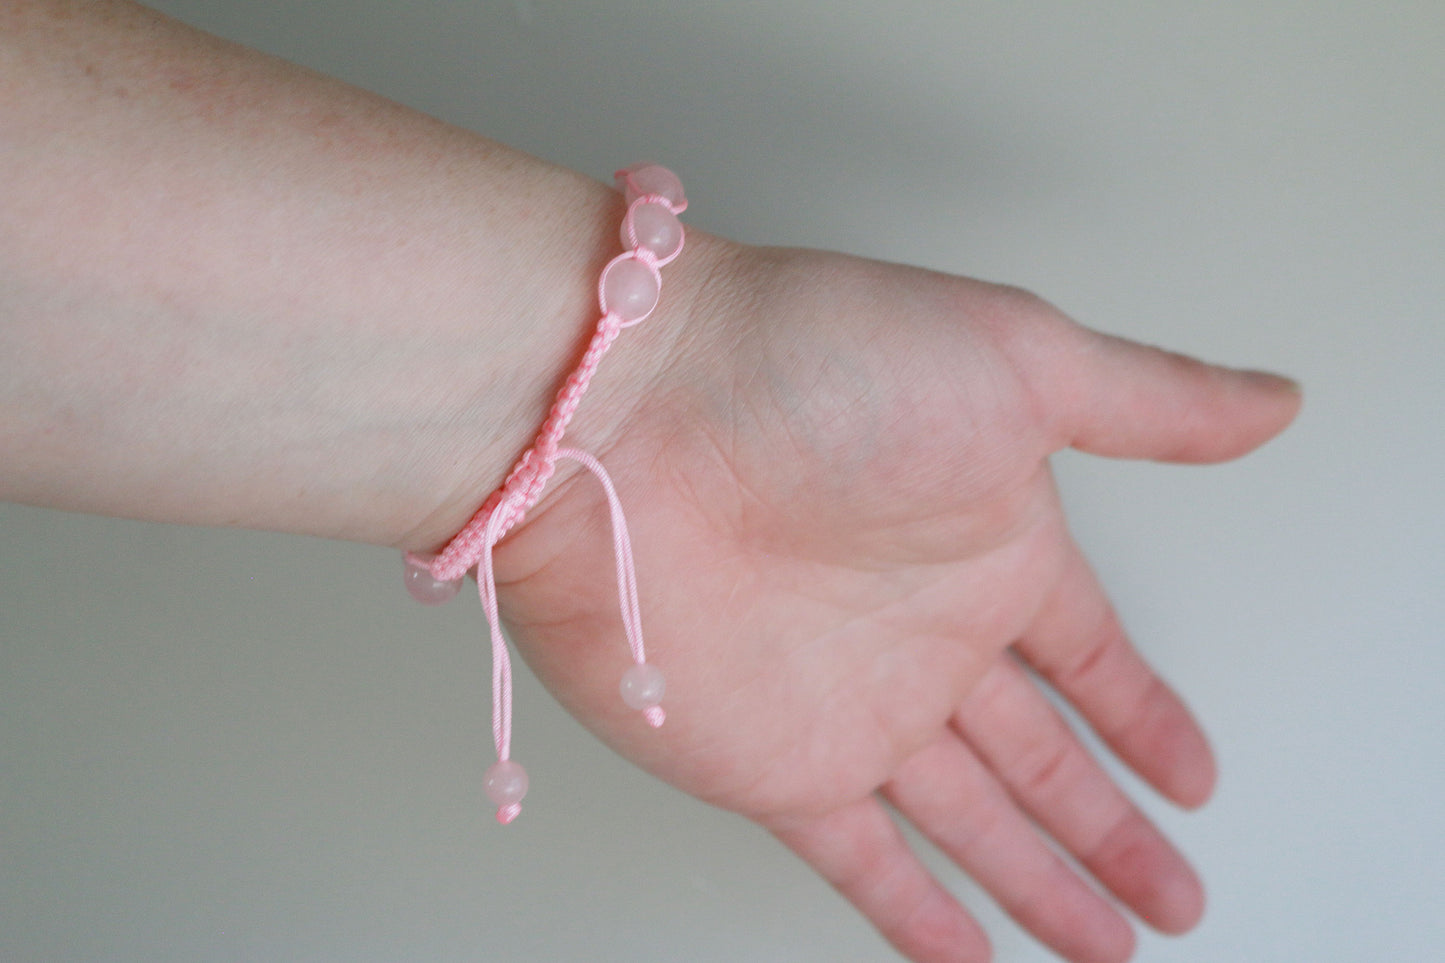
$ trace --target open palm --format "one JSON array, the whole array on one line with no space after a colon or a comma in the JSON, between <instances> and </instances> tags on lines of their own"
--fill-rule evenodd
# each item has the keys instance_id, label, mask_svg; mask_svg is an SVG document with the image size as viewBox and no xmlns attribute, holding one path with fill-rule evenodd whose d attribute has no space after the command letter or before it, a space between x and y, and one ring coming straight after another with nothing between
<instances>
[{"instance_id":1,"label":"open palm","mask_svg":"<svg viewBox=\"0 0 1445 963\"><path fill-rule=\"evenodd\" d=\"M1047 702L1039 677L1072 703L1117 753L1162 793L1184 806L1203 803L1214 781L1210 750L1185 708L1134 651L1068 532L1046 459L1067 445L1112 456L1208 461L1238 456L1282 430L1298 407L1298 394L1279 379L1226 371L1082 330L1033 297L1012 289L830 255L750 251L742 284L695 311L682 349L649 383L609 448L601 451L629 513L650 661L666 673L668 724L654 733L616 698L616 681L627 663L611 570L605 501L592 484L560 484L496 554L503 606L524 656L561 702L613 747L674 786L760 822L838 888L907 956L917 961L986 959L986 937L910 850L884 806L885 801L936 843L1045 943L1074 961L1126 958L1134 940L1126 920L1053 852L1045 833L1144 921L1166 932L1189 929L1202 911L1202 890L1186 863L1123 795Z\"/></svg>"}]
</instances>

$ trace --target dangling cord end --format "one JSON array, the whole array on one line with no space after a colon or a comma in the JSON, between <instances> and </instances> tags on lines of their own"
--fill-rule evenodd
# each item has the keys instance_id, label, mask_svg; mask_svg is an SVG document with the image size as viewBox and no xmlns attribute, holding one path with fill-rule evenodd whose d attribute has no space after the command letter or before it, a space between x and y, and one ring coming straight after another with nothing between
<instances>
[{"instance_id":1,"label":"dangling cord end","mask_svg":"<svg viewBox=\"0 0 1445 963\"><path fill-rule=\"evenodd\" d=\"M647 664L642 634L635 568L629 534L620 500L605 469L596 458L584 451L569 448L557 450L557 458L570 458L579 462L596 476L604 489L608 503L613 534L622 622L634 662L623 675L620 686L621 697L628 706L642 712L648 724L654 728L660 727L667 717L660 705L664 696L665 682L663 675L655 666Z\"/></svg>"},{"instance_id":2,"label":"dangling cord end","mask_svg":"<svg viewBox=\"0 0 1445 963\"><path fill-rule=\"evenodd\" d=\"M521 811L520 803L528 791L528 777L524 767L510 759L512 700L512 679L509 653L501 626L497 599L492 550L504 523L511 496L502 499L488 521L484 535L484 549L479 569L479 591L490 629L493 658L493 730L498 759L485 773L485 788L487 796L498 806L497 821L505 826L515 820Z\"/></svg>"}]
</instances>

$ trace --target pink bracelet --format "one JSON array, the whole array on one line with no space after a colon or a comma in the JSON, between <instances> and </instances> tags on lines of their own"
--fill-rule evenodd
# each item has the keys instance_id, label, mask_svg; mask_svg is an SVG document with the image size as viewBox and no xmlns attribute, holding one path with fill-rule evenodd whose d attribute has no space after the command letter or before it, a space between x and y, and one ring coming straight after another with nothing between
<instances>
[{"instance_id":1,"label":"pink bracelet","mask_svg":"<svg viewBox=\"0 0 1445 963\"><path fill-rule=\"evenodd\" d=\"M539 499L560 458L571 458L596 475L607 496L614 539L621 617L634 663L622 676L621 695L626 705L642 711L648 724L656 728L664 722L662 672L646 663L631 546L622 508L610 478L597 460L581 450L559 448L559 443L601 359L622 329L639 323L653 312L661 292L660 268L674 260L682 250L685 234L677 216L688 206L679 179L672 171L655 164L637 164L615 174L628 206L620 231L625 251L610 261L601 273L598 288L601 316L584 356L561 389L533 445L521 457L501 487L491 495L465 526L435 558L406 553L405 584L413 598L425 604L441 604L456 595L468 570L477 569L480 596L490 626L493 660L493 731L498 760L485 775L487 796L498 806L497 820L505 825L518 817L529 782L524 768L510 759L512 700L511 662L500 622L493 565L493 548Z\"/></svg>"}]
</instances>

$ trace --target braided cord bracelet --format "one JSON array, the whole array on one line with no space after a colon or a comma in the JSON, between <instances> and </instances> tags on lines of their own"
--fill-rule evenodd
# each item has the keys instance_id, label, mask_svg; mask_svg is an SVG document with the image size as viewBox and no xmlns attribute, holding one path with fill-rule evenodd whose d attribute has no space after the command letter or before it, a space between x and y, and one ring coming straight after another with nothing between
<instances>
[{"instance_id":1,"label":"braided cord bracelet","mask_svg":"<svg viewBox=\"0 0 1445 963\"><path fill-rule=\"evenodd\" d=\"M534 442L520 458L501 487L488 498L462 530L434 558L407 552L404 579L409 594L423 604L441 604L457 594L468 571L476 569L480 596L490 629L493 660L492 687L493 734L498 761L486 771L486 794L498 806L497 821L507 825L519 815L529 782L524 768L510 758L512 703L511 661L500 623L492 550L539 500L560 459L572 459L596 476L606 493L614 541L621 618L634 663L622 676L621 695L626 704L641 711L653 728L663 725L664 680L660 671L646 662L631 545L621 504L608 473L594 457L580 450L560 447L560 442L603 356L623 329L647 319L658 302L661 286L660 268L674 260L682 250L685 234L677 216L688 206L678 177L668 169L654 164L638 164L617 172L616 179L628 206L620 231L624 250L604 267L597 286L601 315L582 360L563 385Z\"/></svg>"}]
</instances>

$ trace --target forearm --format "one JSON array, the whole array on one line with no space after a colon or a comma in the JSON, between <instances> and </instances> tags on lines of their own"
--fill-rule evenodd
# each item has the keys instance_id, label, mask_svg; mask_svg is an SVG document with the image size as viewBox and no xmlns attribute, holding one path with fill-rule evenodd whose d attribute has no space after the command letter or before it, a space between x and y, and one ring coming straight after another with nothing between
<instances>
[{"instance_id":1,"label":"forearm","mask_svg":"<svg viewBox=\"0 0 1445 963\"><path fill-rule=\"evenodd\" d=\"M420 547L445 538L503 476L531 437L594 319L596 272L618 249L619 196L600 184L518 154L372 95L196 32L129 3L11 3L0 14L0 496L7 500L159 520L258 527ZM651 365L668 334L642 327L631 338L631 356L600 375L595 394L622 392L630 367ZM610 430L583 412L573 436Z\"/></svg>"}]
</instances>

